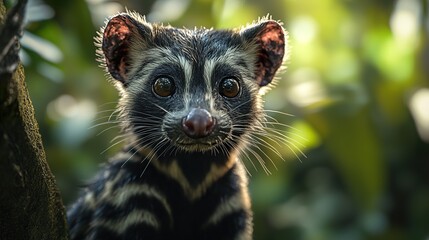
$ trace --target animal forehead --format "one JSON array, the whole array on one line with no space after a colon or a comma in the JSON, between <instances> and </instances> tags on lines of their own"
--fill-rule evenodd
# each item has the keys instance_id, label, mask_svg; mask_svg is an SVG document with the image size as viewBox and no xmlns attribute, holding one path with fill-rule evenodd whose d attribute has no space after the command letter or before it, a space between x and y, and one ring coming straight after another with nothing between
<instances>
[{"instance_id":1,"label":"animal forehead","mask_svg":"<svg viewBox=\"0 0 429 240\"><path fill-rule=\"evenodd\" d=\"M190 61L196 63L201 63L201 60L216 58L225 54L232 48L238 48L242 45L242 40L236 32L229 30L194 29L194 30L175 28L160 28L155 37L155 44L159 46L169 48L173 54L183 56Z\"/></svg>"}]
</instances>

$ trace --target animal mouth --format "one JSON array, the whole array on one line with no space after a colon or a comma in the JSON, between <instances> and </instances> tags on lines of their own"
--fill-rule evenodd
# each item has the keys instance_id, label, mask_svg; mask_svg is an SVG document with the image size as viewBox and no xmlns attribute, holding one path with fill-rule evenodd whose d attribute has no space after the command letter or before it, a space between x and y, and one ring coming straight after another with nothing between
<instances>
[{"instance_id":1,"label":"animal mouth","mask_svg":"<svg viewBox=\"0 0 429 240\"><path fill-rule=\"evenodd\" d=\"M206 139L205 141L202 139L191 139L187 141L183 140L179 141L173 141L176 146L185 150L192 151L203 151L212 149L222 144L223 141L218 140Z\"/></svg>"}]
</instances>

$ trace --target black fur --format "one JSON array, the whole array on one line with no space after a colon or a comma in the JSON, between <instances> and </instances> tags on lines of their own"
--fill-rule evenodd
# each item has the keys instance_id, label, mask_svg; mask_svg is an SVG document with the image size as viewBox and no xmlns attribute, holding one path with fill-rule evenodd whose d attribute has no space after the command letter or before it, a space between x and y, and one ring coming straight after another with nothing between
<instances>
[{"instance_id":1,"label":"black fur","mask_svg":"<svg viewBox=\"0 0 429 240\"><path fill-rule=\"evenodd\" d=\"M188 200L178 183L162 174L153 166L149 165L144 175L140 176L145 164L133 161L125 164L123 160L108 164L100 174L101 175L108 170L113 174L106 179L102 176L97 177L95 182L88 187L88 191L100 192L99 183L104 183L115 178L120 171L125 172L121 180L112 187L116 189L132 184L146 184L154 186L164 194L171 208L172 216L171 221L168 213L162 204L155 198L142 194L131 197L125 203L118 207L103 201L94 209L88 209L82 199L71 208L68 213L71 235L71 239L233 239L238 232L244 229L246 219L250 217L251 213L245 210L239 210L227 216L219 226L227 232L221 231L214 226L207 227L203 225L221 202L239 191L241 187L237 185L237 176L234 172L234 167L229 170L214 184L209 187L203 197L195 201ZM123 235L104 227L90 228L90 223L101 219L118 220L139 209L144 209L156 214L162 226L158 231L143 223L128 228Z\"/></svg>"},{"instance_id":2,"label":"black fur","mask_svg":"<svg viewBox=\"0 0 429 240\"><path fill-rule=\"evenodd\" d=\"M269 84L282 62L285 44L283 28L277 22L264 19L260 22L240 30L180 29L147 23L137 14L125 13L112 17L100 34L98 54L122 94L119 107L123 130L129 135L130 145L108 162L68 212L71 239L252 239L252 215L247 189L247 178L241 162L236 160L252 133L260 124L263 117L260 97L258 93L259 87ZM183 121L189 112L196 108L203 109L215 125L209 133L197 138L189 137L183 127ZM234 79L240 87L238 94L233 97L224 97L219 91L219 84L224 78ZM176 90L169 95L159 96L153 91L153 85L159 77L170 79Z\"/></svg>"}]
</instances>

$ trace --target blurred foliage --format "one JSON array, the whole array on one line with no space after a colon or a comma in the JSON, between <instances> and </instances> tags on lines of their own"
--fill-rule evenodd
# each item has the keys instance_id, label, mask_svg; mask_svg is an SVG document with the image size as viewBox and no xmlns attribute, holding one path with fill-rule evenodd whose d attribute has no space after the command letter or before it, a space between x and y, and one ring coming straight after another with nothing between
<instances>
[{"instance_id":1,"label":"blurred foliage","mask_svg":"<svg viewBox=\"0 0 429 240\"><path fill-rule=\"evenodd\" d=\"M235 27L249 23L268 13L282 21L289 32L290 54L286 71L279 77L278 86L265 96L270 122L267 126L276 128L284 137L284 142L265 140L279 151L274 151L267 145L264 149L276 166L267 161L267 167L271 174L265 174L259 166L254 169L250 161L246 161L251 175L251 190L255 215L255 239L348 239L425 239L429 237L429 84L428 79L429 50L428 37L429 21L427 1L419 0L376 1L338 0L317 1L275 0L150 0L144 1L130 0L118 2L98 0L32 0L29 5L27 29L23 39L22 59L25 64L28 87L34 103L50 166L56 176L66 203L70 203L76 196L79 186L92 176L100 164L121 148L120 144L112 146L111 140L119 133L114 124L105 124L115 107L118 93L106 80L103 71L97 67L93 38L106 17L128 8L146 15L149 21L167 22L175 26L202 26L220 28ZM285 124L276 124L272 117ZM294 116L278 113L290 113Z\"/></svg>"}]
</instances>

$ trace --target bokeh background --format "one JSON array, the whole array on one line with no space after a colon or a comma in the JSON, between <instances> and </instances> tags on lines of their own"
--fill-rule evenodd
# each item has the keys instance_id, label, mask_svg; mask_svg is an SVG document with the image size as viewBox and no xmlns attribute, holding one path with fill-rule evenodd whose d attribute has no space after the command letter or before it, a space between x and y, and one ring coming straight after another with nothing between
<instances>
[{"instance_id":1,"label":"bokeh background","mask_svg":"<svg viewBox=\"0 0 429 240\"><path fill-rule=\"evenodd\" d=\"M245 161L252 176L250 187L255 215L255 239L353 240L358 239L429 239L429 47L428 43L429 15L429 2L424 0L263 0L143 0L115 1L93 0L30 0L26 30L22 42L23 49L21 56L25 66L28 87L35 109L50 166L57 179L65 203L69 204L76 198L79 186L92 176L100 164L121 148L112 140L119 132L112 123L105 124L118 99L117 91L105 80L104 73L95 60L95 48L92 41L96 31L103 24L105 17L123 11L126 7L146 15L148 20L169 23L174 26L192 28L196 26L223 28L244 25L268 13L282 22L289 33L290 55L285 72L279 77L278 86L265 95L269 126L283 136L283 140L275 137L265 141L278 150L273 151L270 146L261 146L273 162L263 155L268 172L261 166L251 152Z\"/></svg>"}]
</instances>

